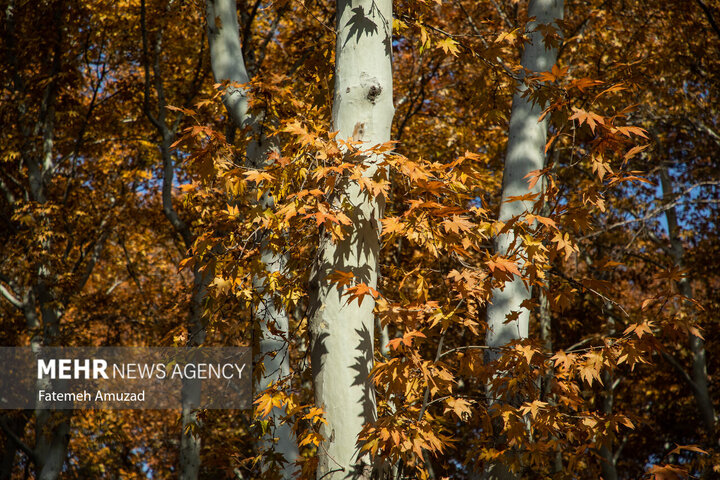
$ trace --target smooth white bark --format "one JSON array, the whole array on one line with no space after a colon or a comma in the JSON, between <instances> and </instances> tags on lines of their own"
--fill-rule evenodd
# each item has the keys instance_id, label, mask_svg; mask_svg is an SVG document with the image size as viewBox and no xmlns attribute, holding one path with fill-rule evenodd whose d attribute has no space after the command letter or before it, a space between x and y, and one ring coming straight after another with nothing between
<instances>
[{"instance_id":1,"label":"smooth white bark","mask_svg":"<svg viewBox=\"0 0 720 480\"><path fill-rule=\"evenodd\" d=\"M533 212L534 205L542 191L542 182L538 181L531 189L526 177L529 173L545 168L545 147L547 136L547 118L539 121L544 106L524 96L527 86L521 82L513 98L508 143L504 167L501 203L498 220L505 223L526 212ZM487 322L486 345L491 348L487 350L486 359L494 362L501 354L500 349L511 341L528 337L530 311L521 304L532 297L531 287L525 284L518 276L511 281L506 282L503 289L493 289L491 303L487 308ZM521 64L528 72L541 72L550 70L557 60L557 49L546 45L542 33L536 29L538 25L552 25L558 28L556 21L563 18L563 0L530 0L528 17L535 17L534 21L529 22L526 29L529 34L529 41L524 48ZM495 251L500 255L506 255L515 248L521 263L526 252L512 230L499 236L495 239ZM486 465L482 476L483 480L510 480L518 477L504 463L494 462ZM529 193L538 195L532 200L507 202L512 197L524 196ZM499 394L488 389L489 402L494 402ZM508 316L514 313L518 314L515 319L508 321Z\"/></svg>"},{"instance_id":2,"label":"smooth white bark","mask_svg":"<svg viewBox=\"0 0 720 480\"><path fill-rule=\"evenodd\" d=\"M216 82L220 83L226 81L239 84L245 84L249 82L249 76L245 65L240 42L236 0L207 0L206 10L207 30L212 70ZM228 87L223 98L224 104L233 122L239 127L243 127L248 119L248 103L247 92L244 88Z\"/></svg>"},{"instance_id":3,"label":"smooth white bark","mask_svg":"<svg viewBox=\"0 0 720 480\"><path fill-rule=\"evenodd\" d=\"M265 290L266 277L257 275L252 282L260 298L260 303L256 311L256 317L260 323L259 357L264 371L254 389L259 391L289 375L290 369L287 334L289 330L289 317L286 311L275 304L275 295ZM241 48L235 0L207 0L207 22L212 70L216 81L246 84L249 80ZM248 165L261 169L267 163L267 154L272 147L258 130L256 119L249 115L247 91L243 88L229 87L222 99L231 119L237 127L252 126L254 137L246 152ZM284 410L274 407L270 414L271 430L260 440L264 449L272 449L284 457L285 463L280 472L281 478L290 480L297 471L296 461L299 457L299 450L290 426L281 422ZM286 262L285 258L267 247L266 239L262 233L257 239L261 244L261 259L267 274L282 273ZM272 208L274 200L266 195L260 201L263 208Z\"/></svg>"},{"instance_id":4,"label":"smooth white bark","mask_svg":"<svg viewBox=\"0 0 720 480\"><path fill-rule=\"evenodd\" d=\"M198 432L201 422L197 414L197 409L200 405L202 383L200 379L184 379L181 392L182 410L181 417L182 425L179 480L196 480L199 475L201 464L201 458L202 440ZM205 325L203 321L203 303L207 294L207 288L214 275L214 271L208 269L203 273L197 265L193 271L194 277L193 294L187 321L190 332L187 346L196 347L204 343L206 335Z\"/></svg>"},{"instance_id":5,"label":"smooth white bark","mask_svg":"<svg viewBox=\"0 0 720 480\"><path fill-rule=\"evenodd\" d=\"M538 121L543 109L542 105L533 103L527 98L521 97L527 88L522 82L513 100L509 131L509 137L503 176L502 200L498 221L506 222L523 213L533 211L534 200L508 202L509 197L541 193L542 182L538 182L530 189L526 175L533 171L543 169L545 165L544 149L547 136L547 118ZM531 289L518 276L501 288L493 290L492 302L487 309L488 328L486 342L487 346L499 348L516 339L527 338L530 312L527 308L521 307L522 302L531 298ZM536 17L535 21L528 24L530 43L526 44L522 58L522 67L532 72L550 71L557 58L557 48L546 48L542 34L535 29L538 24L553 24L563 17L563 0L531 0L529 8L529 17ZM497 236L495 246L497 254L506 255L513 243L517 244L513 232ZM499 355L498 349L491 349L488 358L494 361ZM520 312L517 319L506 323L507 316L513 312ZM524 256L524 249L519 248L520 257Z\"/></svg>"},{"instance_id":6,"label":"smooth white bark","mask_svg":"<svg viewBox=\"0 0 720 480\"><path fill-rule=\"evenodd\" d=\"M287 378L290 373L289 352L289 340L287 336L289 329L289 320L286 311L275 304L273 294L265 291L264 278L257 276L253 280L256 292L262 297L256 315L260 322L261 337L259 347L262 363L263 373L256 387L257 390L262 390L281 379ZM286 462L280 472L282 479L291 479L297 471L297 466L293 463L299 458L299 451L290 424L280 422L284 410L275 407L270 414L271 425L267 435L263 436L262 443L265 450L273 449L277 453L282 454ZM282 255L275 254L264 245L261 255L262 261L269 275L281 273L285 270L286 260Z\"/></svg>"},{"instance_id":7,"label":"smooth white bark","mask_svg":"<svg viewBox=\"0 0 720 480\"><path fill-rule=\"evenodd\" d=\"M318 450L319 464L316 478L326 480L369 478L372 470L367 455L360 455L357 443L359 434L364 424L376 418L375 394L369 375L373 361L374 317L374 299L367 294L360 305L356 300L349 304L345 288L339 288L327 279L334 271L353 272L356 283L363 283L373 288L377 288L380 224L384 203L384 198L373 198L361 190L357 183L346 179L339 183L335 196L330 199L334 207L343 210L353 222L344 240L334 243L326 231L321 234L317 260L312 274L310 328L312 340L312 365L315 387L316 403L325 409L328 425L320 428L325 439ZM361 149L389 141L394 108L392 98L392 61L391 42L392 0L338 0L336 20L337 39L333 112L333 129L339 131L338 138L362 141ZM365 175L372 176L377 170L378 156L368 155L363 161L367 168Z\"/></svg>"}]
</instances>

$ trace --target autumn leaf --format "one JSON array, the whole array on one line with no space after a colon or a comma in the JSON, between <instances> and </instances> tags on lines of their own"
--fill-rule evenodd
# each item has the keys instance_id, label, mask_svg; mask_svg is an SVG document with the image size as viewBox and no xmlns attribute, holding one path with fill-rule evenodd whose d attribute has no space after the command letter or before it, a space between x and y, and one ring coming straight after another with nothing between
<instances>
[{"instance_id":1,"label":"autumn leaf","mask_svg":"<svg viewBox=\"0 0 720 480\"><path fill-rule=\"evenodd\" d=\"M451 38L447 37L437 42L436 46L442 49L446 54L448 53L456 57L459 51L458 43Z\"/></svg>"},{"instance_id":2,"label":"autumn leaf","mask_svg":"<svg viewBox=\"0 0 720 480\"><path fill-rule=\"evenodd\" d=\"M599 124L604 125L605 121L603 117L592 112L588 112L582 109L577 108L573 107L574 114L568 120L578 120L579 125L581 126L585 123L587 123L593 133L595 133L595 127Z\"/></svg>"},{"instance_id":3,"label":"autumn leaf","mask_svg":"<svg viewBox=\"0 0 720 480\"><path fill-rule=\"evenodd\" d=\"M520 276L521 274L515 262L503 257L496 256L491 259L485 262L491 272L495 272L495 270L498 270Z\"/></svg>"}]
</instances>

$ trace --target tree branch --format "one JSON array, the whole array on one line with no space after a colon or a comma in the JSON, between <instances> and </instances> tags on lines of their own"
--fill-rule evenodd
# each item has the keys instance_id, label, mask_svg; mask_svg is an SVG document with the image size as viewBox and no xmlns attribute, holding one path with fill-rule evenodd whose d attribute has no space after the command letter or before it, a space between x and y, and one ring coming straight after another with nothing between
<instances>
[{"instance_id":1,"label":"tree branch","mask_svg":"<svg viewBox=\"0 0 720 480\"><path fill-rule=\"evenodd\" d=\"M614 223L601 230L596 231L584 236L578 238L578 240L583 240L594 237L614 229L639 222L643 223L659 215L660 214L672 209L679 205L687 203L680 201L681 198L690 194L695 189L702 186L713 186L720 185L720 181L706 181L702 182L699 182L678 193L673 201L665 205L652 210L643 216ZM705 203L715 203L712 200ZM697 203L701 202L693 201Z\"/></svg>"},{"instance_id":2,"label":"tree branch","mask_svg":"<svg viewBox=\"0 0 720 480\"><path fill-rule=\"evenodd\" d=\"M0 284L0 293L16 308L21 310L25 307L25 303L19 299L17 295L12 292L7 288L4 285Z\"/></svg>"},{"instance_id":3,"label":"tree branch","mask_svg":"<svg viewBox=\"0 0 720 480\"><path fill-rule=\"evenodd\" d=\"M712 28L720 39L720 28L714 19L712 13L707 5L701 0L695 0L703 11L706 17Z\"/></svg>"},{"instance_id":4,"label":"tree branch","mask_svg":"<svg viewBox=\"0 0 720 480\"><path fill-rule=\"evenodd\" d=\"M28 458L34 463L37 464L37 458L34 451L18 437L18 435L8 427L6 423L5 418L0 418L0 427L3 431L18 448L25 453Z\"/></svg>"},{"instance_id":5,"label":"tree branch","mask_svg":"<svg viewBox=\"0 0 720 480\"><path fill-rule=\"evenodd\" d=\"M674 368L689 385L695 392L699 389L696 384L687 372L677 360L670 354L666 352L661 350L660 352L662 357Z\"/></svg>"},{"instance_id":6,"label":"tree branch","mask_svg":"<svg viewBox=\"0 0 720 480\"><path fill-rule=\"evenodd\" d=\"M146 116L150 121L158 130L162 131L162 126L150 110L149 98L150 92L149 54L147 29L146 24L146 4L145 0L141 0L141 8L140 13L143 54L144 84L143 110Z\"/></svg>"}]
</instances>

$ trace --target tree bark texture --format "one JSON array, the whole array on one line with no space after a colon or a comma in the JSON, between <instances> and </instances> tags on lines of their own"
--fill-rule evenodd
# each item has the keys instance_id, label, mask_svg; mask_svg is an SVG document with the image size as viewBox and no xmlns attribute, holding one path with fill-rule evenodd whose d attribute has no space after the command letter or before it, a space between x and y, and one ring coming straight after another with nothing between
<instances>
[{"instance_id":1,"label":"tree bark texture","mask_svg":"<svg viewBox=\"0 0 720 480\"><path fill-rule=\"evenodd\" d=\"M359 453L358 436L364 424L377 418L374 390L369 375L373 363L374 321L374 299L369 295L364 296L361 304L356 300L349 304L345 286L341 288L327 278L335 271L352 272L356 281L377 289L381 226L384 198L371 198L356 182L345 179L336 188L336 192L330 200L333 206L350 217L352 223L344 239L335 242L327 232L321 232L318 252L311 279L310 331L312 340L312 366L317 404L324 408L328 424L320 427L324 439L318 450L319 463L316 478L326 480L370 478L371 470L368 457ZM339 131L338 138L362 142L359 148L364 149L389 141L394 109L392 95L392 0L338 0L336 18L337 37L333 113L333 129ZM364 175L371 176L376 174L381 157L368 154L362 160L366 168Z\"/></svg>"},{"instance_id":2,"label":"tree bark texture","mask_svg":"<svg viewBox=\"0 0 720 480\"><path fill-rule=\"evenodd\" d=\"M498 220L505 223L522 214L533 211L535 203L542 193L543 182L539 181L530 189L527 174L545 168L545 147L547 135L547 119L539 120L544 107L523 96L528 87L521 81L513 100L510 121L508 143L503 173L503 181L500 210ZM492 302L487 306L487 323L486 344L488 348L485 359L490 362L498 359L501 354L500 349L511 341L528 338L530 311L521 304L532 297L531 287L525 284L521 278L517 277L492 291ZM528 16L536 18L525 27L530 40L524 47L521 64L526 71L531 73L549 71L557 60L557 49L547 45L541 32L536 28L540 25L552 25L559 28L556 22L563 18L563 0L530 0ZM500 255L508 255L514 248L521 263L526 253L520 239L512 231L498 236L495 241L495 252ZM505 480L514 479L518 477L503 462L493 462L486 465L482 476L484 480ZM523 196L529 193L537 195L533 200L519 201L509 201L511 197ZM490 404L495 401L498 392L487 391ZM516 319L508 321L508 315L518 313Z\"/></svg>"},{"instance_id":3,"label":"tree bark texture","mask_svg":"<svg viewBox=\"0 0 720 480\"><path fill-rule=\"evenodd\" d=\"M258 392L288 376L290 372L288 344L289 316L283 308L278 306L276 296L271 292L266 291L267 275L283 274L286 262L285 256L268 248L266 235L262 232L257 239L261 246L261 259L266 271L266 275L253 277L253 286L261 299L255 315L260 324L259 354L256 363L261 363L263 372L254 390ZM212 70L216 81L246 84L249 78L241 48L235 0L207 0L207 22ZM251 127L253 138L246 152L248 165L254 168L266 167L268 152L274 147L264 136L258 119L249 114L247 89L229 86L222 98L231 120L238 128ZM280 472L281 478L290 480L297 471L296 461L299 457L299 450L290 426L281 422L284 411L276 406L270 413L270 429L260 442L264 450L272 449L283 457L285 462ZM263 208L272 208L274 204L273 198L265 194L260 201ZM268 469L267 463L262 469Z\"/></svg>"},{"instance_id":4,"label":"tree bark texture","mask_svg":"<svg viewBox=\"0 0 720 480\"><path fill-rule=\"evenodd\" d=\"M527 88L522 82L513 99L508 144L503 175L502 197L498 221L506 222L525 212L532 212L534 201L507 201L511 197L529 194L541 194L542 182L538 181L529 189L527 176L530 172L543 169L545 165L545 148L547 133L547 118L538 121L543 109L542 105L532 103L530 99L522 96ZM516 339L527 338L530 312L527 308L521 307L522 302L531 298L531 288L525 285L519 277L505 283L504 289L495 289L487 313L488 328L486 342L489 347L489 361L499 357L499 348ZM550 71L557 58L557 48L546 47L542 33L535 28L540 24L552 24L563 18L563 0L531 0L528 17L535 17L535 21L528 23L530 42L524 48L521 65L530 72ZM501 255L507 255L511 245L516 244L518 240L511 231L497 237L495 245L496 252ZM506 323L507 316L513 312L520 312L517 319ZM525 253L521 245L517 252L521 258Z\"/></svg>"}]
</instances>

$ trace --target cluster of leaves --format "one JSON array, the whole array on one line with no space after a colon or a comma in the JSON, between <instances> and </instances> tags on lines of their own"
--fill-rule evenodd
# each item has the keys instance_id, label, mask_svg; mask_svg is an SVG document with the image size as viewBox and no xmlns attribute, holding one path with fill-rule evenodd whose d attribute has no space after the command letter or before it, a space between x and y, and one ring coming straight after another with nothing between
<instances>
[{"instance_id":1,"label":"cluster of leaves","mask_svg":"<svg viewBox=\"0 0 720 480\"><path fill-rule=\"evenodd\" d=\"M563 39L558 64L524 79L529 97L543 105L551 124L546 152L549 165L526 180L544 183L543 195L514 199L536 201L537 209L503 224L495 221L512 94L520 77L519 52L528 35L523 2L402 1L396 4L393 42L396 112L391 143L366 149L329 131L334 47L332 6L324 2L277 2L259 9L238 1L247 65L256 78L248 87L252 113L258 116L269 157L265 165L249 165L246 151L254 132L230 130L208 67L202 5L191 2L146 2L147 36L162 52L143 49L139 2L36 2L10 2L3 25L2 107L0 140L2 344L26 345L52 322L32 323L33 316L61 314L55 342L70 345L167 345L187 342L194 269L215 274L204 309L209 344L248 345L258 332L254 314L263 300L253 279L264 278L263 290L290 315L290 376L256 394L255 412L203 412L194 432L203 438L203 475L261 477L258 459L282 462L256 441L271 428L268 413L281 407L301 446L303 478L313 478L323 412L314 404L309 366L307 319L309 270L322 232L341 240L352 228L354 210L331 199L348 181L356 182L366 195L383 200L381 281L375 290L349 272L335 271L333 280L348 291L348 303L374 297L379 325L389 332L389 343L376 339L374 379L378 398L378 420L364 429L360 446L397 478L464 478L498 459L519 471L556 478L598 478L610 464L621 478L712 475L718 462L717 427L703 428L693 394L692 364L698 359L696 339L704 339L709 379L716 375L718 290L717 259L718 38L711 19L720 17L716 7L640 1L568 1L561 33L547 27L543 35L550 44ZM153 412L83 412L73 416L66 475L90 478L170 478L177 460L178 420ZM517 275L533 287L531 340L509 343L495 363L485 362L485 310L494 290ZM146 103L168 116L176 175L171 202L193 232L191 253L163 216L161 144L164 140L145 114ZM2 425L31 445L36 425L29 415L3 414ZM683 265L677 263L663 216L672 210L679 218ZM511 231L519 238L507 256L494 254L494 236ZM288 257L286 269L267 273L260 248ZM656 194L664 170L676 185L664 199ZM16 477L33 462L31 452L22 450L14 467ZM34 182L38 166L43 170L41 191ZM371 172L359 159L377 157Z\"/></svg>"}]
</instances>

